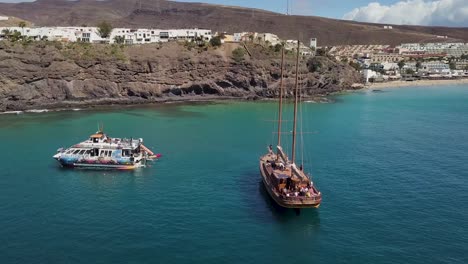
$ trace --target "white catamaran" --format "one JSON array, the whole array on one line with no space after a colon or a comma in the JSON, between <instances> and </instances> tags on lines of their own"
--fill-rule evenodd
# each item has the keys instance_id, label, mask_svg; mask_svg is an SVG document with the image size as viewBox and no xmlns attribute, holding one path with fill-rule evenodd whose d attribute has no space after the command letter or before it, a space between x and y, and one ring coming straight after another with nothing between
<instances>
[{"instance_id":1,"label":"white catamaran","mask_svg":"<svg viewBox=\"0 0 468 264\"><path fill-rule=\"evenodd\" d=\"M66 149L62 148L58 149L57 153L53 157L64 167L96 168L97 169L110 169L129 170L146 166L147 161L158 159L162 155L154 153L143 145L143 139L131 139L112 138L104 133L101 128L96 133L92 135L86 140L70 147Z\"/></svg>"}]
</instances>

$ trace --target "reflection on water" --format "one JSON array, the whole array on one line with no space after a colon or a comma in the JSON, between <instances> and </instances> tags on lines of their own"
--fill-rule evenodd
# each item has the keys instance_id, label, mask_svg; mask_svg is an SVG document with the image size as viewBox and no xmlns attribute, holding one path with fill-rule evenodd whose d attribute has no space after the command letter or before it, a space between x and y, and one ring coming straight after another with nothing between
<instances>
[{"instance_id":1,"label":"reflection on water","mask_svg":"<svg viewBox=\"0 0 468 264\"><path fill-rule=\"evenodd\" d=\"M66 189L74 189L78 186L73 186L74 184L79 183L83 186L94 189L103 189L107 191L113 189L117 190L132 187L136 189L144 189L146 181L157 176L156 170L152 168L150 172L147 168L139 168L132 170L120 170L98 169L72 168L66 168L62 167L57 163L55 169L60 176L67 180L63 181L63 183L68 185Z\"/></svg>"}]
</instances>

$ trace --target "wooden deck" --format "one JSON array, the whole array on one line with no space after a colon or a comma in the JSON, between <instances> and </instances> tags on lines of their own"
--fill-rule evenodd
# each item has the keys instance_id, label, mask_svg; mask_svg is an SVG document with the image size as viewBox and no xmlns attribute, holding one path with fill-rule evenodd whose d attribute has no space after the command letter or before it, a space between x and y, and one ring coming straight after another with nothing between
<instances>
[{"instance_id":1,"label":"wooden deck","mask_svg":"<svg viewBox=\"0 0 468 264\"><path fill-rule=\"evenodd\" d=\"M275 161L277 157L275 154L270 153L260 158L260 169L262 177L263 182L267 190L270 195L280 206L288 208L309 208L313 207L317 208L321 202L321 193L317 190L315 186L312 187L313 191L311 196L296 196L294 195L288 196L284 194L279 191L286 187L286 184L280 184L279 186L275 186L272 182L272 177L278 177L272 175L277 175L286 176L295 182L295 184L299 186L303 185L304 179L310 181L303 171L299 171L302 175L300 176L306 177L301 179L295 175L292 177L293 172L290 166L286 166L284 169L274 168L271 166L271 162Z\"/></svg>"}]
</instances>

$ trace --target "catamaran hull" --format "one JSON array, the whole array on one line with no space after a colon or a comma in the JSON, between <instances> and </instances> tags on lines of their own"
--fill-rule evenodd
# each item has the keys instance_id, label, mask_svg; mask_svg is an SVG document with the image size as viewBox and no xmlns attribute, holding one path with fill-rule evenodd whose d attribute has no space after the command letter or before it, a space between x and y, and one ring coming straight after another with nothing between
<instances>
[{"instance_id":1,"label":"catamaran hull","mask_svg":"<svg viewBox=\"0 0 468 264\"><path fill-rule=\"evenodd\" d=\"M70 160L64 159L57 159L61 166L67 168L73 168L94 169L105 169L126 170L130 170L143 167L146 167L145 160L141 160L143 161L136 163L128 163L124 164L120 163L104 163L96 162L92 163L78 162Z\"/></svg>"},{"instance_id":2,"label":"catamaran hull","mask_svg":"<svg viewBox=\"0 0 468 264\"><path fill-rule=\"evenodd\" d=\"M262 178L262 181L270 196L278 205L283 207L286 208L296 209L311 208L318 208L320 205L321 200L311 202L301 198L297 197L292 198L289 200L287 200L283 198L275 192L273 190L274 187L270 184L267 177L268 177L268 173L265 169L264 163L260 160L260 170Z\"/></svg>"},{"instance_id":3,"label":"catamaran hull","mask_svg":"<svg viewBox=\"0 0 468 264\"><path fill-rule=\"evenodd\" d=\"M143 165L138 166L132 165L117 165L97 164L78 164L72 163L74 164L62 164L61 163L62 167L69 168L73 168L92 169L103 169L122 170L132 170L137 168L146 167Z\"/></svg>"}]
</instances>

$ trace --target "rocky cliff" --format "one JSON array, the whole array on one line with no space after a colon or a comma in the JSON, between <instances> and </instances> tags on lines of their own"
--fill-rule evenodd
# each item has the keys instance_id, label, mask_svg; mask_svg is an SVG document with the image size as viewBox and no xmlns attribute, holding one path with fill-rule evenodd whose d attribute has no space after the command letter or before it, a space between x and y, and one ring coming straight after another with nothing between
<instances>
[{"instance_id":1,"label":"rocky cliff","mask_svg":"<svg viewBox=\"0 0 468 264\"><path fill-rule=\"evenodd\" d=\"M242 58L234 60L231 53L238 45L229 44L219 48L193 46L179 43L171 43L128 47L115 45L65 44L54 42L22 43L12 43L4 41L0 43L0 111L21 110L35 108L74 107L83 105L152 103L173 100L205 99L233 97L248 99L274 96L278 88L280 75L280 53L260 45L249 46L251 57L247 54ZM351 88L353 84L360 81L359 73L349 66L336 62L326 57L317 57L313 59L301 58L300 69L300 85L308 95L322 95ZM286 54L285 86L290 90L294 87L294 54Z\"/></svg>"}]
</instances>

